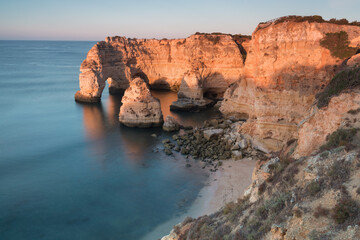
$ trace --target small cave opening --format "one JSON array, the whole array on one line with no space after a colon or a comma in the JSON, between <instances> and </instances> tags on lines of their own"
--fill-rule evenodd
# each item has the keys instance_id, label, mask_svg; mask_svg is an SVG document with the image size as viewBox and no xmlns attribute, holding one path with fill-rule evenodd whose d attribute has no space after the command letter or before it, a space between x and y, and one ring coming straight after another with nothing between
<instances>
[{"instance_id":1,"label":"small cave opening","mask_svg":"<svg viewBox=\"0 0 360 240\"><path fill-rule=\"evenodd\" d=\"M206 91L204 91L203 96L205 98L207 98L213 100L221 100L223 97L224 93L222 92Z\"/></svg>"}]
</instances>

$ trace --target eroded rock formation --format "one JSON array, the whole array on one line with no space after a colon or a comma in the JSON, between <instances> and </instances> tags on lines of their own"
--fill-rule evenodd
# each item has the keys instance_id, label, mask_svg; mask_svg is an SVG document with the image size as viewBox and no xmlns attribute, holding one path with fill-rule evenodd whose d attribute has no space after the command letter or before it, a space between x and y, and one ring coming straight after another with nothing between
<instances>
[{"instance_id":1,"label":"eroded rock formation","mask_svg":"<svg viewBox=\"0 0 360 240\"><path fill-rule=\"evenodd\" d=\"M163 116L161 110L160 101L152 96L148 87L144 80L140 78L136 78L130 82L130 85L126 91L122 99L122 106L120 107L119 120L121 123L129 127L157 127L163 125Z\"/></svg>"},{"instance_id":2,"label":"eroded rock formation","mask_svg":"<svg viewBox=\"0 0 360 240\"><path fill-rule=\"evenodd\" d=\"M243 125L243 132L248 133L262 141L272 150L279 150L287 141L296 136L297 132L297 126L306 115L315 99L315 94L323 89L335 74L343 60L333 56L330 50L320 45L327 33L346 32L350 46L360 46L360 27L327 23L291 22L273 23L260 24L254 32L248 48L248 52L244 70L241 80L234 84L226 91L224 100L220 109L223 113L237 115L249 118L248 122Z\"/></svg>"},{"instance_id":3,"label":"eroded rock formation","mask_svg":"<svg viewBox=\"0 0 360 240\"><path fill-rule=\"evenodd\" d=\"M314 107L313 112L300 126L298 135L298 145L293 156L298 158L303 156L307 156L314 152L319 150L319 149L326 141L327 136L341 127L346 127L346 119L354 119L353 116L358 114L353 114L347 113L352 110L356 110L360 108L360 90L353 91L355 92L344 93L339 96L333 97L330 102L328 106L322 109L318 109L317 107ZM355 122L358 128L359 123Z\"/></svg>"},{"instance_id":4,"label":"eroded rock formation","mask_svg":"<svg viewBox=\"0 0 360 240\"><path fill-rule=\"evenodd\" d=\"M171 110L188 111L196 111L200 110L205 109L213 104L213 101L204 97L204 89L203 84L207 78L211 77L210 73L204 73L201 71L207 71L203 69L201 70L194 70L189 72L185 74L181 82L180 88L178 93L178 97L177 101L173 102L170 107Z\"/></svg>"},{"instance_id":5,"label":"eroded rock formation","mask_svg":"<svg viewBox=\"0 0 360 240\"><path fill-rule=\"evenodd\" d=\"M79 77L80 91L76 92L75 99L79 101L91 102L100 101L101 95L107 81L109 85L109 91L113 93L122 91L128 87L130 79L135 76L139 76L146 80L152 87L166 89L178 89L185 73L197 68L197 66L202 65L212 74L204 83L204 91L208 91L216 94L224 92L229 85L238 79L242 71L245 51L243 47L229 35L196 34L184 39L163 40L147 39L130 39L123 37L107 37L105 41L99 42L94 45L81 65L81 73Z\"/></svg>"}]
</instances>

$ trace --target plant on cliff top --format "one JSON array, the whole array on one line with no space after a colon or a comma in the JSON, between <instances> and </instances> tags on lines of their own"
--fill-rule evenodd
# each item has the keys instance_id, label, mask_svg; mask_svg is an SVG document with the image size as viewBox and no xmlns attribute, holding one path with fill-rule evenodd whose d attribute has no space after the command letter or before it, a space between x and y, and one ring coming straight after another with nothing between
<instances>
[{"instance_id":1,"label":"plant on cliff top","mask_svg":"<svg viewBox=\"0 0 360 240\"><path fill-rule=\"evenodd\" d=\"M271 23L272 21L275 25L280 23L287 22L307 22L311 23L315 22L320 23L330 23L340 25L345 25L360 26L360 22L355 21L351 22L350 22L346 19L337 19L333 18L329 20L324 20L321 16L317 15L309 16L304 16L288 15L290 16L285 16L265 22L261 22L260 24L257 29L257 30L262 29L267 27L269 26L259 26L262 24Z\"/></svg>"},{"instance_id":2,"label":"plant on cliff top","mask_svg":"<svg viewBox=\"0 0 360 240\"><path fill-rule=\"evenodd\" d=\"M339 32L331 33L327 33L324 38L319 42L321 46L330 50L332 56L342 59L344 59L352 56L356 54L356 48L350 47L349 46L350 43L348 39L348 35L346 31L341 31Z\"/></svg>"},{"instance_id":3,"label":"plant on cliff top","mask_svg":"<svg viewBox=\"0 0 360 240\"><path fill-rule=\"evenodd\" d=\"M333 96L337 96L338 95L343 91L347 89L352 89L360 86L360 68L351 68L343 71L337 74L330 82L323 91L319 93L316 96L318 109L327 106Z\"/></svg>"}]
</instances>

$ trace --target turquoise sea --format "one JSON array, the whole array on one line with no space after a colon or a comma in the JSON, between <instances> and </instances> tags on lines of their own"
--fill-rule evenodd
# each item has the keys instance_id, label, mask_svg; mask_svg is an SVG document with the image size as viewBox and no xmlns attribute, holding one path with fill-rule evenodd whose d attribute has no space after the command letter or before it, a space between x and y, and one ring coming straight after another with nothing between
<instances>
[{"instance_id":1,"label":"turquoise sea","mask_svg":"<svg viewBox=\"0 0 360 240\"><path fill-rule=\"evenodd\" d=\"M119 125L118 118L121 96L110 96L105 88L101 104L80 104L75 102L73 97L78 88L79 67L94 42L41 41L0 41L0 238L5 240L98 239L104 240L108 239L131 240L140 239L159 225L186 212L203 186L207 174L194 163L192 168L186 168L184 160L164 155L161 150L157 154L154 149L162 147L161 141L172 136L159 129L133 129ZM172 114L184 125L198 126L206 119L220 116L218 112L212 111L193 113L174 114L169 111L169 104L176 99L176 93L154 91L153 94L161 100L164 115ZM153 133L158 134L157 138L151 137ZM159 233L159 238L167 233Z\"/></svg>"}]
</instances>

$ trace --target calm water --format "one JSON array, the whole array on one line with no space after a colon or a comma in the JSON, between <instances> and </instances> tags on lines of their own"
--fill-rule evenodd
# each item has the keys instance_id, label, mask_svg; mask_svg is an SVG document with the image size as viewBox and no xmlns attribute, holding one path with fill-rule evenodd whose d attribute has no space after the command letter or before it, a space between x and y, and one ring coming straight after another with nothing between
<instances>
[{"instance_id":1,"label":"calm water","mask_svg":"<svg viewBox=\"0 0 360 240\"><path fill-rule=\"evenodd\" d=\"M12 240L49 239L139 239L158 225L186 211L196 197L205 179L205 174L196 167L186 168L184 161L166 156L162 153L152 153L153 148L161 147L161 139L171 136L158 129L131 129L118 125L118 115L121 97L109 95L105 89L102 103L91 105L74 103L73 96L78 88L79 66L94 42L0 41L0 239ZM218 116L215 111L173 115L185 125L199 125L205 119ZM176 94L165 92L153 92L161 100L164 115L170 114L168 105L176 98ZM150 136L154 133L158 134L158 139ZM159 237L165 234L159 232Z\"/></svg>"}]
</instances>

